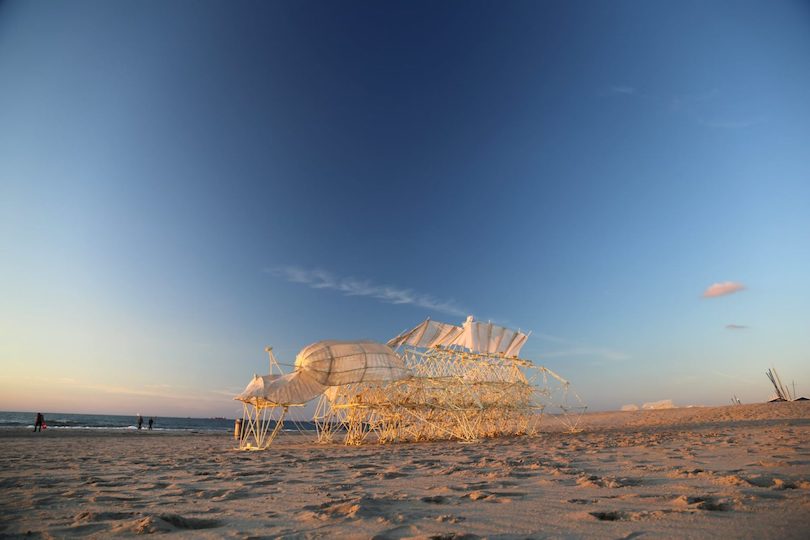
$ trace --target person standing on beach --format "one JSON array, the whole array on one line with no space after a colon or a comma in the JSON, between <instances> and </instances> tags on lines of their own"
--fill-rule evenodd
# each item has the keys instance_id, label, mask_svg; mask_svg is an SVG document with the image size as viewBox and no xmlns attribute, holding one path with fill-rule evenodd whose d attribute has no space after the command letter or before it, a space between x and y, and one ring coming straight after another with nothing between
<instances>
[{"instance_id":1,"label":"person standing on beach","mask_svg":"<svg viewBox=\"0 0 810 540\"><path fill-rule=\"evenodd\" d=\"M148 430L152 430L153 428L154 418L152 417L150 417L148 421Z\"/></svg>"},{"instance_id":2,"label":"person standing on beach","mask_svg":"<svg viewBox=\"0 0 810 540\"><path fill-rule=\"evenodd\" d=\"M143 421L143 419L141 415L139 414L137 417L137 429L140 430L142 429Z\"/></svg>"},{"instance_id":3,"label":"person standing on beach","mask_svg":"<svg viewBox=\"0 0 810 540\"><path fill-rule=\"evenodd\" d=\"M38 431L42 432L42 427L44 424L44 416L39 411L36 416L34 430L32 431L36 432Z\"/></svg>"}]
</instances>

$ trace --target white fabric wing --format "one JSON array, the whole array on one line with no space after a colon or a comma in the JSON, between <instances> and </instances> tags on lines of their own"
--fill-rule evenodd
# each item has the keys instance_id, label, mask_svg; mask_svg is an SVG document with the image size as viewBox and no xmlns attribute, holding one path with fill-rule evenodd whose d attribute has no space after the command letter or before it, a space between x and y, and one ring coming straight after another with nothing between
<instances>
[{"instance_id":1,"label":"white fabric wing","mask_svg":"<svg viewBox=\"0 0 810 540\"><path fill-rule=\"evenodd\" d=\"M399 335L388 342L389 346L396 348L402 345L408 345L420 348L459 346L476 353L489 354L496 354L510 357L519 355L520 350L528 338L527 334L489 323L475 321L469 316L463 327L434 321L428 319L416 327Z\"/></svg>"},{"instance_id":2,"label":"white fabric wing","mask_svg":"<svg viewBox=\"0 0 810 540\"><path fill-rule=\"evenodd\" d=\"M517 356L528 338L527 334L489 323L478 322L469 318L464 324L464 333L460 338L458 344L463 346L474 352L489 354L498 354L506 356Z\"/></svg>"},{"instance_id":3,"label":"white fabric wing","mask_svg":"<svg viewBox=\"0 0 810 540\"><path fill-rule=\"evenodd\" d=\"M253 378L248 384L242 393L235 397L234 399L248 402L257 398L264 399L265 390L270 383L280 377L280 375L273 374L261 376L254 374Z\"/></svg>"},{"instance_id":4,"label":"white fabric wing","mask_svg":"<svg viewBox=\"0 0 810 540\"><path fill-rule=\"evenodd\" d=\"M311 374L303 371L297 371L282 376L276 375L254 376L254 378L248 385L243 393L235 398L241 401L252 403L257 399L263 404L282 405L303 405L323 393L325 387L317 382Z\"/></svg>"},{"instance_id":5,"label":"white fabric wing","mask_svg":"<svg viewBox=\"0 0 810 540\"><path fill-rule=\"evenodd\" d=\"M507 348L505 349L504 356L510 357L514 357L519 356L521 348L526 342L529 336L526 334L518 332L513 338Z\"/></svg>"},{"instance_id":6,"label":"white fabric wing","mask_svg":"<svg viewBox=\"0 0 810 540\"><path fill-rule=\"evenodd\" d=\"M415 347L424 348L431 348L437 346L448 346L454 344L464 331L461 327L445 323L434 321L428 319L416 327L399 335L388 342L389 347L396 348L404 344Z\"/></svg>"}]
</instances>

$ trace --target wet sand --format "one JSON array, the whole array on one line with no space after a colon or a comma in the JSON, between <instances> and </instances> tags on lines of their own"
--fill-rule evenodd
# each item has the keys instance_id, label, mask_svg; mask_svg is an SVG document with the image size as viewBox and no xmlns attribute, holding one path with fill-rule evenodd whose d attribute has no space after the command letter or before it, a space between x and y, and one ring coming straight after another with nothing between
<instances>
[{"instance_id":1,"label":"wet sand","mask_svg":"<svg viewBox=\"0 0 810 540\"><path fill-rule=\"evenodd\" d=\"M42 434L19 430L0 431L0 535L39 537L109 536L169 532L183 537L466 538L810 538L810 402L587 414L579 434L564 433L552 419L544 422L544 433L537 437L488 440L473 444L441 442L355 447L317 444L300 435L282 436L268 452L236 452L228 435L48 430Z\"/></svg>"}]
</instances>

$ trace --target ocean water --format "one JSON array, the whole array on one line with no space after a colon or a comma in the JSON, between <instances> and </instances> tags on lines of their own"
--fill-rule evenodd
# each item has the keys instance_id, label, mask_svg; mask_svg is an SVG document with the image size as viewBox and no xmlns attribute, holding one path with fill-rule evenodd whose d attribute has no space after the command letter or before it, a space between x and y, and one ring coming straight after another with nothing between
<instances>
[{"instance_id":1,"label":"ocean water","mask_svg":"<svg viewBox=\"0 0 810 540\"><path fill-rule=\"evenodd\" d=\"M47 429L88 429L111 430L137 430L137 416L56 413L43 411ZM152 417L156 420L153 425L153 430L200 432L233 432L235 419L216 418ZM36 412L0 412L0 429L24 428L33 429L36 416ZM315 430L313 422L294 422L285 420L283 427L284 431L298 431L296 424L305 430ZM143 429L147 430L149 417L144 415Z\"/></svg>"}]
</instances>

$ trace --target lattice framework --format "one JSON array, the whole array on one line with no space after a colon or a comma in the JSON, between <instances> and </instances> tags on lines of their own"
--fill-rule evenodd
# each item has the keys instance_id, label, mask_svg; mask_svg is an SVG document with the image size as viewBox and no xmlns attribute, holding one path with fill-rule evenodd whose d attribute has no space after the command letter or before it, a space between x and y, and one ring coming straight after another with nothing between
<instances>
[{"instance_id":1,"label":"lattice framework","mask_svg":"<svg viewBox=\"0 0 810 540\"><path fill-rule=\"evenodd\" d=\"M413 374L413 378L387 383L358 383L330 388L320 399L314 416L319 442L334 441L342 435L344 444L357 445L372 441L380 443L450 439L470 442L493 437L535 434L543 413L550 405L560 412L553 416L570 430L576 430L581 415L585 409L578 397L569 390L569 383L550 370L524 359L476 353L454 347L421 349L405 346L398 351ZM577 402L569 406L569 398Z\"/></svg>"}]
</instances>

